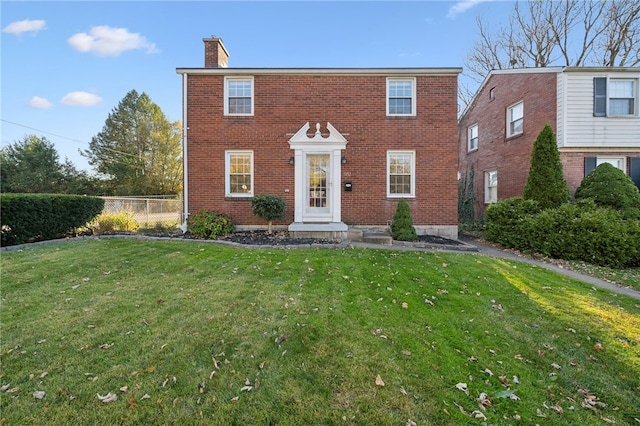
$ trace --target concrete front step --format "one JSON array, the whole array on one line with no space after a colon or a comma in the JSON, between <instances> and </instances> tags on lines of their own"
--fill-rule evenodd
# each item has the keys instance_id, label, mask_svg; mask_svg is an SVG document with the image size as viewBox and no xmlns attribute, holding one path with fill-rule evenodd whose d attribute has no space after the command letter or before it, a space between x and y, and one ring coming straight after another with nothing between
<instances>
[{"instance_id":1,"label":"concrete front step","mask_svg":"<svg viewBox=\"0 0 640 426\"><path fill-rule=\"evenodd\" d=\"M364 232L362 236L362 242L374 244L389 245L393 245L393 240L391 236L387 234L382 233L378 233Z\"/></svg>"}]
</instances>

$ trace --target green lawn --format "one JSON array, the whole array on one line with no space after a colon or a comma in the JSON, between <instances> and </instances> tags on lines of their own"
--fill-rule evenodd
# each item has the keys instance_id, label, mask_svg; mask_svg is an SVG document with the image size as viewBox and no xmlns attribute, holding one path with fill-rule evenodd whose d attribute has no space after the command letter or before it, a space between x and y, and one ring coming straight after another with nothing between
<instances>
[{"instance_id":1,"label":"green lawn","mask_svg":"<svg viewBox=\"0 0 640 426\"><path fill-rule=\"evenodd\" d=\"M1 254L1 424L110 424L331 425L483 424L522 424L567 425L638 424L640 417L640 301L614 294L531 265L468 254L360 249L245 249L193 241L151 241L124 239L94 239L42 245ZM118 400L103 403L98 397L112 392Z\"/></svg>"}]
</instances>

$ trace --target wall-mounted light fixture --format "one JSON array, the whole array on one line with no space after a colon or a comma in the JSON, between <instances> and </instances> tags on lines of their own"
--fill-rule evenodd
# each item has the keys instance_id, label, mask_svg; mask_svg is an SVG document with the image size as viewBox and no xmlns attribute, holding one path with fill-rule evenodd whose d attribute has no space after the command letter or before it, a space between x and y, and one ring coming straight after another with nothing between
<instances>
[{"instance_id":1,"label":"wall-mounted light fixture","mask_svg":"<svg viewBox=\"0 0 640 426\"><path fill-rule=\"evenodd\" d=\"M293 156L289 158L289 163L290 165L294 165L295 163L295 156L294 158Z\"/></svg>"},{"instance_id":2,"label":"wall-mounted light fixture","mask_svg":"<svg viewBox=\"0 0 640 426\"><path fill-rule=\"evenodd\" d=\"M342 156L341 158L341 162L342 164L346 164L347 162L347 160L345 156Z\"/></svg>"}]
</instances>

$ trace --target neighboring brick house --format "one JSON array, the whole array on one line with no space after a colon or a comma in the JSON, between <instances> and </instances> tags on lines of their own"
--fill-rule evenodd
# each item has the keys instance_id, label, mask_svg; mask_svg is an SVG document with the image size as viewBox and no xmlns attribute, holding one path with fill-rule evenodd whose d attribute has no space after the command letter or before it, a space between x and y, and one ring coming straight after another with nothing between
<instances>
[{"instance_id":1,"label":"neighboring brick house","mask_svg":"<svg viewBox=\"0 0 640 426\"><path fill-rule=\"evenodd\" d=\"M297 236L326 236L346 238L348 229L387 230L401 197L409 203L415 227L419 234L433 234L457 238L457 78L461 68L227 68L228 54L220 38L205 38L205 68L178 68L177 73L182 75L184 174L184 210L187 216L206 208L230 214L239 229L267 228L265 221L253 215L250 202L253 195L267 194L280 196L287 201L286 219L273 223Z\"/></svg>"},{"instance_id":2,"label":"neighboring brick house","mask_svg":"<svg viewBox=\"0 0 640 426\"><path fill-rule=\"evenodd\" d=\"M640 188L640 68L566 67L539 68L496 70L490 72L459 120L459 175L463 184L472 183L475 218L483 218L487 205L498 200L521 196L528 177L533 143L545 125L550 124L556 136L565 178L573 194L584 177L602 162L608 162L623 170ZM469 178L473 169L473 179Z\"/></svg>"}]
</instances>

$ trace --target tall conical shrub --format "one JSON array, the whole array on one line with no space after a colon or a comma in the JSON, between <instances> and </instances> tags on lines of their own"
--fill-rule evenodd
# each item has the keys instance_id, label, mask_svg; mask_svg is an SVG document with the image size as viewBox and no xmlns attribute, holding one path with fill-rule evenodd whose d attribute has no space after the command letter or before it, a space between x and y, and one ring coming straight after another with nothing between
<instances>
[{"instance_id":1,"label":"tall conical shrub","mask_svg":"<svg viewBox=\"0 0 640 426\"><path fill-rule=\"evenodd\" d=\"M391 226L391 234L393 239L399 241L415 241L417 238L417 234L413 224L410 207L404 199L401 199L398 203Z\"/></svg>"},{"instance_id":2,"label":"tall conical shrub","mask_svg":"<svg viewBox=\"0 0 640 426\"><path fill-rule=\"evenodd\" d=\"M557 207L570 200L570 196L569 189L563 175L563 169L558 150L555 135L550 125L546 124L534 142L528 179L523 192L523 199L536 200L543 209Z\"/></svg>"}]
</instances>

